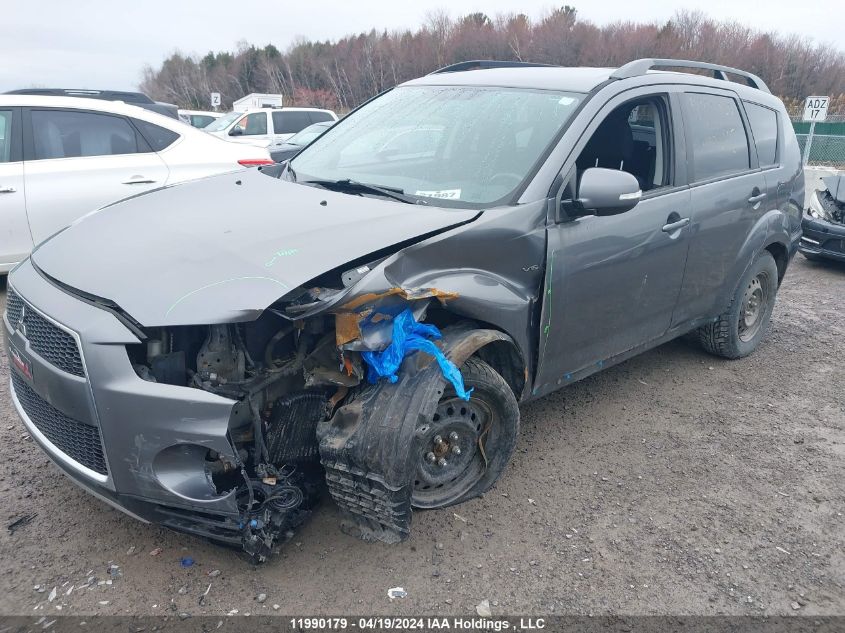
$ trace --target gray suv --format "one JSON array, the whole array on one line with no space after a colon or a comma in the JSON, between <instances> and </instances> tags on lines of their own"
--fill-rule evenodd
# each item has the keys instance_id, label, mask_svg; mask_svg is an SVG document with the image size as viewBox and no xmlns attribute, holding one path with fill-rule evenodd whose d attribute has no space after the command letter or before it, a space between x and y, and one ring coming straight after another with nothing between
<instances>
[{"instance_id":1,"label":"gray suv","mask_svg":"<svg viewBox=\"0 0 845 633\"><path fill-rule=\"evenodd\" d=\"M413 509L443 508L482 494L498 480L515 448L520 405L684 334L712 354L734 359L752 353L764 338L778 288L800 238L804 182L798 146L783 105L759 78L740 70L698 62L646 59L616 69L551 67L501 62L464 62L398 86L360 106L286 164L203 179L133 197L93 213L46 241L10 274L4 328L11 361L11 395L27 429L53 461L78 485L133 516L242 548L261 561L306 518L325 489L343 511L343 528L364 538L395 542L408 536Z\"/></svg>"}]
</instances>

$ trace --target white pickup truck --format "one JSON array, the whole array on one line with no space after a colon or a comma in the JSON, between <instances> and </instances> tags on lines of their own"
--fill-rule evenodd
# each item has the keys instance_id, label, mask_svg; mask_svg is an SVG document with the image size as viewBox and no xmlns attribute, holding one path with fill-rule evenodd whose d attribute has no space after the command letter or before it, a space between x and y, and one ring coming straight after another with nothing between
<instances>
[{"instance_id":1,"label":"white pickup truck","mask_svg":"<svg viewBox=\"0 0 845 633\"><path fill-rule=\"evenodd\" d=\"M245 111L230 112L203 128L204 131L228 140L266 147L274 143L286 140L306 127L314 123L338 120L337 115L331 110L308 108L286 107L282 108L252 108Z\"/></svg>"}]
</instances>

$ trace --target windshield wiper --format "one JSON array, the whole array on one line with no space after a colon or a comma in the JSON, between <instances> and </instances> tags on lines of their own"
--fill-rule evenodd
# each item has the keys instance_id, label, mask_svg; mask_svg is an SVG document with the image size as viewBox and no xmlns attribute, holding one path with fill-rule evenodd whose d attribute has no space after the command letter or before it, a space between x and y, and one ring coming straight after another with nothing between
<instances>
[{"instance_id":1,"label":"windshield wiper","mask_svg":"<svg viewBox=\"0 0 845 633\"><path fill-rule=\"evenodd\" d=\"M390 198L409 204L427 204L427 201L421 199L407 194L399 188L371 184L349 179L341 179L339 180L312 180L300 181L304 184L316 185L331 190L353 192L364 192L379 195Z\"/></svg>"}]
</instances>

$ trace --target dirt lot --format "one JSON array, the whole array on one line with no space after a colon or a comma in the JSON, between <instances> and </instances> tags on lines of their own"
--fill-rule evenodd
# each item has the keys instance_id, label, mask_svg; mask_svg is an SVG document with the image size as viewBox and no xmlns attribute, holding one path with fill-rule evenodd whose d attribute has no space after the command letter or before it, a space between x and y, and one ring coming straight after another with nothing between
<instances>
[{"instance_id":1,"label":"dirt lot","mask_svg":"<svg viewBox=\"0 0 845 633\"><path fill-rule=\"evenodd\" d=\"M397 546L366 544L339 532L336 508L328 500L275 560L255 568L234 552L130 519L77 489L53 467L25 432L8 398L8 359L0 354L0 493L4 524L34 512L33 520L13 533L3 527L0 539L0 614L83 614L244 613L315 614L467 614L483 599L490 599L494 615L554 613L697 614L845 614L845 266L813 264L797 256L782 287L768 338L755 356L737 362L716 359L680 341L673 342L523 408L523 431L517 453L500 484L484 497L453 509L415 514L412 538ZM111 560L123 573L108 584L79 588L91 575L106 581ZM390 602L388 587L404 586L409 596ZM183 570L179 558L190 555L197 564ZM202 607L198 601L211 583ZM58 597L47 602L54 586Z\"/></svg>"}]
</instances>

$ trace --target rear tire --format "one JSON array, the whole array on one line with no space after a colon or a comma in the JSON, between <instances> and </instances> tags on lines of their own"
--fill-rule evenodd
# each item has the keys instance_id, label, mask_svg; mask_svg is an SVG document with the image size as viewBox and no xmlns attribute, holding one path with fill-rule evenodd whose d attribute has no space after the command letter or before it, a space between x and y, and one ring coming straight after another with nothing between
<instances>
[{"instance_id":1,"label":"rear tire","mask_svg":"<svg viewBox=\"0 0 845 633\"><path fill-rule=\"evenodd\" d=\"M699 342L705 350L712 354L726 358L735 359L746 356L756 350L765 335L774 306L778 284L778 269L773 257L769 252L765 250L758 254L751 266L742 277L729 307L716 321L699 328Z\"/></svg>"},{"instance_id":2,"label":"rear tire","mask_svg":"<svg viewBox=\"0 0 845 633\"><path fill-rule=\"evenodd\" d=\"M411 503L413 507L427 509L447 507L481 495L492 487L502 474L514 450L519 430L519 410L515 396L506 381L489 365L477 357L471 357L460 367L466 389L473 388L469 402L459 399L451 387L447 388L440 400L435 415L417 428L413 445L414 474Z\"/></svg>"}]
</instances>

